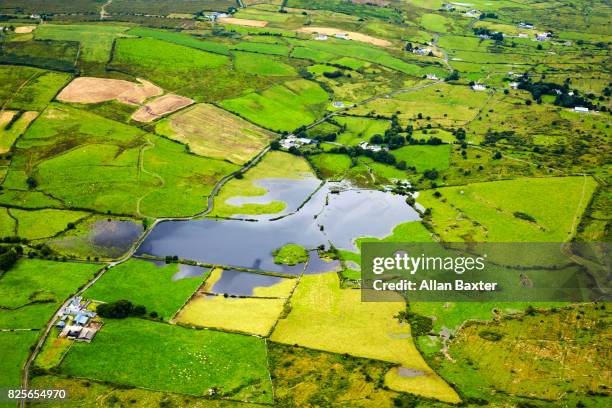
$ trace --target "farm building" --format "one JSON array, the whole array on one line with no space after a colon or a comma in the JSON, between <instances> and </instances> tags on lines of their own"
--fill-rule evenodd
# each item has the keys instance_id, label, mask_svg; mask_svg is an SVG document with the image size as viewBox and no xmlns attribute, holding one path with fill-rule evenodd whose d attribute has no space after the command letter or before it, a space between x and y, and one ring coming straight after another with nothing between
<instances>
[{"instance_id":1,"label":"farm building","mask_svg":"<svg viewBox=\"0 0 612 408\"><path fill-rule=\"evenodd\" d=\"M300 138L293 136L288 136L288 137L280 141L281 146L284 148L288 149L292 147L299 147L305 145L310 144L313 142L311 139L305 138Z\"/></svg>"},{"instance_id":2,"label":"farm building","mask_svg":"<svg viewBox=\"0 0 612 408\"><path fill-rule=\"evenodd\" d=\"M388 150L387 148L376 145L370 144L367 142L363 141L359 143L359 147L365 150L369 150L375 152L377 152L385 150L385 151Z\"/></svg>"},{"instance_id":3,"label":"farm building","mask_svg":"<svg viewBox=\"0 0 612 408\"><path fill-rule=\"evenodd\" d=\"M473 90L476 91L482 91L486 90L486 86L481 84L474 84L472 87Z\"/></svg>"},{"instance_id":4,"label":"farm building","mask_svg":"<svg viewBox=\"0 0 612 408\"><path fill-rule=\"evenodd\" d=\"M587 113L589 112L589 109L585 107L574 107L574 111L576 112Z\"/></svg>"}]
</instances>

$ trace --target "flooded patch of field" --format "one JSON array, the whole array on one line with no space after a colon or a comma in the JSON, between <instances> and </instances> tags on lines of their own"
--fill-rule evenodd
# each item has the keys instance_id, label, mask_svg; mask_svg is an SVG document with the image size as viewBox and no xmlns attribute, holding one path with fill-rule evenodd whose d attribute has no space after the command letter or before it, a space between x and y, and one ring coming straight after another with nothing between
<instances>
[{"instance_id":1,"label":"flooded patch of field","mask_svg":"<svg viewBox=\"0 0 612 408\"><path fill-rule=\"evenodd\" d=\"M320 183L318 179L311 177L304 179L274 178L267 178L254 181L255 186L267 190L265 194L257 196L242 196L232 197L226 201L227 204L239 207L246 204L269 204L276 201L286 202L286 206L284 210L276 214L248 215L238 215L231 218L245 218L261 220L275 218L295 212L309 197L316 189Z\"/></svg>"},{"instance_id":2,"label":"flooded patch of field","mask_svg":"<svg viewBox=\"0 0 612 408\"><path fill-rule=\"evenodd\" d=\"M49 245L55 250L61 253L74 256L80 258L98 256L102 258L117 258L126 253L144 231L142 224L130 220L110 219L98 217L78 225L76 229L57 239L50 242Z\"/></svg>"},{"instance_id":3,"label":"flooded patch of field","mask_svg":"<svg viewBox=\"0 0 612 408\"><path fill-rule=\"evenodd\" d=\"M225 294L239 296L253 296L256 288L269 287L280 283L287 280L280 277L253 273L228 269L230 270L223 270L220 277L211 285L209 290L213 293L218 294Z\"/></svg>"}]
</instances>

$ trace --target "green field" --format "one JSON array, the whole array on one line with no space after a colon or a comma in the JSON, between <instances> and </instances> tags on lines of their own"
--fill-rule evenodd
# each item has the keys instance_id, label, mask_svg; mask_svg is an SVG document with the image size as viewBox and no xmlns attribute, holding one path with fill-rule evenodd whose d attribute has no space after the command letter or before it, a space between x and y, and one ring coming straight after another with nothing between
<instances>
[{"instance_id":1,"label":"green field","mask_svg":"<svg viewBox=\"0 0 612 408\"><path fill-rule=\"evenodd\" d=\"M0 305L6 308L12 309L35 303L61 302L65 299L81 284L86 282L101 267L98 265L56 262L40 260L24 260L20 261L9 271L2 275L0 282Z\"/></svg>"},{"instance_id":2,"label":"green field","mask_svg":"<svg viewBox=\"0 0 612 408\"><path fill-rule=\"evenodd\" d=\"M237 71L258 75L269 76L296 76L296 70L291 66L279 60L276 60L268 56L264 56L252 53L240 52L234 52L234 66Z\"/></svg>"},{"instance_id":3,"label":"green field","mask_svg":"<svg viewBox=\"0 0 612 408\"><path fill-rule=\"evenodd\" d=\"M79 43L71 41L39 40L31 40L29 41L23 41L5 42L0 49L0 63L5 64L22 65L67 72L76 72L76 67L77 59L79 52Z\"/></svg>"},{"instance_id":4,"label":"green field","mask_svg":"<svg viewBox=\"0 0 612 408\"><path fill-rule=\"evenodd\" d=\"M185 278L173 281L172 277L179 271L179 264L171 264L159 266L152 262L143 260L133 259L108 270L92 287L85 292L85 297L99 301L110 302L122 299L130 300L133 304L144 305L148 312L155 312L165 320L169 320L189 298L202 282L202 277Z\"/></svg>"},{"instance_id":5,"label":"green field","mask_svg":"<svg viewBox=\"0 0 612 408\"><path fill-rule=\"evenodd\" d=\"M493 324L472 324L461 330L449 346L449 353L453 360L437 359L442 375L457 384L460 391L468 398L476 398L492 403L500 401L499 392L518 398L537 399L551 405L575 404L579 400L586 406L604 406L607 398L601 391L606 383L607 362L599 350L607 340L604 327L610 320L609 312L602 307L593 304L541 311L504 320ZM566 341L573 344L560 355L557 350L563 347Z\"/></svg>"},{"instance_id":6,"label":"green field","mask_svg":"<svg viewBox=\"0 0 612 408\"><path fill-rule=\"evenodd\" d=\"M37 116L37 112L25 112L22 114L21 112L5 111L0 114L0 154L6 153L10 151L17 138L22 135L31 122Z\"/></svg>"},{"instance_id":7,"label":"green field","mask_svg":"<svg viewBox=\"0 0 612 408\"><path fill-rule=\"evenodd\" d=\"M6 66L2 65L0 69L0 104L7 109L13 109L39 111L43 109L49 102L69 80L70 76L64 73L55 72L34 68L22 66Z\"/></svg>"},{"instance_id":8,"label":"green field","mask_svg":"<svg viewBox=\"0 0 612 408\"><path fill-rule=\"evenodd\" d=\"M338 180L344 178L344 177L351 166L351 160L348 156L328 153L324 153L308 157L313 166L321 177L327 179Z\"/></svg>"},{"instance_id":9,"label":"green field","mask_svg":"<svg viewBox=\"0 0 612 408\"><path fill-rule=\"evenodd\" d=\"M240 51L246 51L254 53L274 55L284 56L288 56L290 51L289 47L285 45L279 44L266 43L248 42L243 42L237 44L233 49Z\"/></svg>"},{"instance_id":10,"label":"green field","mask_svg":"<svg viewBox=\"0 0 612 408\"><path fill-rule=\"evenodd\" d=\"M22 259L15 264L12 269L0 275L0 348L12 351L4 355L0 363L0 382L7 386L15 387L20 384L21 370L31 352L30 347L34 345L46 323L67 297L88 280L92 278L94 273L100 269L99 265L54 262L34 259L30 260ZM24 331L2 331L7 329L27 329Z\"/></svg>"},{"instance_id":11,"label":"green field","mask_svg":"<svg viewBox=\"0 0 612 408\"><path fill-rule=\"evenodd\" d=\"M357 145L362 141L369 142L369 139L376 134L383 135L390 126L390 122L382 120L377 120L359 117L344 116L335 118L335 119L340 125L345 126L346 130L340 134L336 140L339 143L352 146Z\"/></svg>"},{"instance_id":12,"label":"green field","mask_svg":"<svg viewBox=\"0 0 612 408\"><path fill-rule=\"evenodd\" d=\"M221 106L263 127L276 131L292 131L297 128L315 121L321 114L323 105L329 98L326 92L313 82L304 80L287 81L284 85L277 85L258 93L252 93L236 99L229 99L221 102Z\"/></svg>"},{"instance_id":13,"label":"green field","mask_svg":"<svg viewBox=\"0 0 612 408\"><path fill-rule=\"evenodd\" d=\"M137 27L129 30L126 34L142 37L152 38L204 51L207 51L224 55L229 55L229 48L225 45L221 43L209 41L201 40L194 36L175 32L157 30L141 27Z\"/></svg>"},{"instance_id":14,"label":"green field","mask_svg":"<svg viewBox=\"0 0 612 408\"><path fill-rule=\"evenodd\" d=\"M574 285L606 286L605 247L575 253L568 262L569 242L611 242L612 79L609 66L612 41L610 0L471 0L467 2L419 0L1 0L0 5L0 351L0 389L19 387L25 373L30 389L68 389L69 401L27 402L30 407L228 408L232 407L469 408L603 408L611 405L609 304L520 301L457 301L436 290L424 301L411 291L397 291L396 302L370 302L364 291L367 267L361 258L365 242L424 244L459 242L478 252L478 243L524 243L520 257L487 248L487 265L505 294L518 285L536 288ZM235 253L252 252L254 269L266 255L290 270L311 261L308 272L333 259L335 272L291 276L241 268L229 270L178 263L178 256L199 260L173 248L172 234L189 234L193 239L227 241L227 226L265 231L248 249L241 234L231 244ZM90 308L124 299L147 309L123 319L102 318L103 326L91 343L69 340L49 321L68 298L97 276L82 296L94 302ZM416 215L414 221L396 224L383 238L367 237L358 223L349 225L351 215L362 214L371 225L387 213L385 196ZM194 103L177 109L170 98L131 99L125 83L108 81L151 82L165 94L188 98ZM379 198L367 203L351 202L346 191L369 190ZM333 248L337 233L356 245L352 250ZM143 240L157 260L135 257ZM62 102L71 91L92 103ZM131 119L137 110L157 119L146 123ZM29 373L21 372L32 350L38 350ZM287 136L311 139L288 146ZM258 255L259 246L286 237ZM320 205L307 201L329 190ZM358 146L363 142L380 146L381 150ZM341 210L330 220L330 207ZM41 350L33 347L44 334Z\"/></svg>"},{"instance_id":15,"label":"green field","mask_svg":"<svg viewBox=\"0 0 612 408\"><path fill-rule=\"evenodd\" d=\"M33 211L27 210L9 209L11 216L17 219L16 226L16 235L26 239L33 240L52 237L69 228L69 224L74 224L89 216L87 212L47 209ZM39 222L44 219L44 223Z\"/></svg>"},{"instance_id":16,"label":"green field","mask_svg":"<svg viewBox=\"0 0 612 408\"><path fill-rule=\"evenodd\" d=\"M411 145L413 146L405 146L392 152L398 161L406 161L408 167L415 167L418 172L421 172L429 169L444 170L449 167L451 145L432 146Z\"/></svg>"},{"instance_id":17,"label":"green field","mask_svg":"<svg viewBox=\"0 0 612 408\"><path fill-rule=\"evenodd\" d=\"M151 389L200 396L206 395L211 387L215 390L218 397L255 402L268 403L272 401L271 386L267 367L265 342L257 338L206 330L196 331L166 324L136 319L117 320L107 319L103 328L91 344L75 343L60 366L60 371L68 376L81 377ZM175 372L169 377L168 372Z\"/></svg>"},{"instance_id":18,"label":"green field","mask_svg":"<svg viewBox=\"0 0 612 408\"><path fill-rule=\"evenodd\" d=\"M554 178L535 178L471 184L466 186L442 188L438 190L441 194L440 198L433 197L433 190L423 191L417 201L427 208L432 208L431 223L436 233L446 241L527 242L564 242L571 238L579 221L580 216L589 201L595 187L595 182L589 177L558 177ZM536 220L532 222L517 217L517 212L530 215ZM542 206L542 200L546 200L548 205Z\"/></svg>"},{"instance_id":19,"label":"green field","mask_svg":"<svg viewBox=\"0 0 612 408\"><path fill-rule=\"evenodd\" d=\"M63 25L45 24L40 26L34 31L35 39L66 41L73 41L81 43L80 57L83 61L90 62L104 63L108 61L114 39L120 36L128 27L124 26L94 25Z\"/></svg>"}]
</instances>

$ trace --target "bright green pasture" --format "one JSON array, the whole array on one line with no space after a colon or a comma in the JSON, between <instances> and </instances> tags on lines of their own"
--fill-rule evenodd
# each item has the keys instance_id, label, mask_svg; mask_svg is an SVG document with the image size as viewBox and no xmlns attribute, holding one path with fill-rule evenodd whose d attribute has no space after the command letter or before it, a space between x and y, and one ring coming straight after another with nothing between
<instances>
[{"instance_id":1,"label":"bright green pasture","mask_svg":"<svg viewBox=\"0 0 612 408\"><path fill-rule=\"evenodd\" d=\"M346 126L346 130L337 137L336 142L350 146L358 145L362 141L368 141L372 136L377 134L382 136L391 125L389 121L385 120L380 120L363 117L341 116L335 118L335 121L342 125Z\"/></svg>"},{"instance_id":2,"label":"bright green pasture","mask_svg":"<svg viewBox=\"0 0 612 408\"><path fill-rule=\"evenodd\" d=\"M596 186L596 182L590 177L575 177L531 178L469 184L464 186L440 188L441 198L436 198L433 194L433 190L422 191L417 201L427 208L432 208L431 223L435 231L444 241L535 242L564 242L571 238ZM535 222L516 217L516 213L526 214L534 218Z\"/></svg>"},{"instance_id":3,"label":"bright green pasture","mask_svg":"<svg viewBox=\"0 0 612 408\"><path fill-rule=\"evenodd\" d=\"M177 326L138 319L115 320L107 319L102 329L91 344L75 343L59 367L61 371L68 376L81 377L162 391L195 395L207 395L209 388L217 389L217 396L233 399L264 403L272 403L272 391L267 366L265 341L256 337L225 333L211 330L192 330Z\"/></svg>"},{"instance_id":4,"label":"bright green pasture","mask_svg":"<svg viewBox=\"0 0 612 408\"><path fill-rule=\"evenodd\" d=\"M47 39L65 41L76 41L81 43L80 58L85 61L92 62L105 63L108 61L113 41L128 28L124 26L106 25L68 25L42 24L33 32L36 39Z\"/></svg>"},{"instance_id":5,"label":"bright green pasture","mask_svg":"<svg viewBox=\"0 0 612 408\"><path fill-rule=\"evenodd\" d=\"M38 111L42 110L63 86L68 82L70 75L63 73L47 71L35 68L22 66L0 66L0 105L8 109L14 109Z\"/></svg>"},{"instance_id":6,"label":"bright green pasture","mask_svg":"<svg viewBox=\"0 0 612 408\"><path fill-rule=\"evenodd\" d=\"M295 76L297 73L292 66L271 57L252 53L242 52L234 52L234 66L236 70L256 75L273 76Z\"/></svg>"},{"instance_id":7,"label":"bright green pasture","mask_svg":"<svg viewBox=\"0 0 612 408\"><path fill-rule=\"evenodd\" d=\"M138 77L146 78L159 85L174 92L200 100L207 99L205 90L210 92L218 87L227 88L229 84L220 84L220 80L231 81L228 71L229 57L222 55L198 50L193 48L151 38L117 39L114 55L111 66L116 69Z\"/></svg>"},{"instance_id":8,"label":"bright green pasture","mask_svg":"<svg viewBox=\"0 0 612 408\"><path fill-rule=\"evenodd\" d=\"M63 301L71 295L80 286L93 277L93 274L101 267L97 265L54 262L35 259L21 259L8 271L0 277L0 329L36 329L32 331L22 331L12 332L0 331L0 349L6 351L0 361L0 383L6 386L18 386L20 382L20 376L21 370L30 352L30 347L34 345L46 323L53 315Z\"/></svg>"},{"instance_id":9,"label":"bright green pasture","mask_svg":"<svg viewBox=\"0 0 612 408\"><path fill-rule=\"evenodd\" d=\"M34 345L40 333L37 331L20 331L18 332L0 332L0 349L4 351L2 360L0 358L0 383L5 387L14 389L19 387L21 383L21 371L30 353L30 347ZM6 406L14 406L15 404L6 403Z\"/></svg>"},{"instance_id":10,"label":"bright green pasture","mask_svg":"<svg viewBox=\"0 0 612 408\"><path fill-rule=\"evenodd\" d=\"M427 73L435 73L443 77L445 70L439 67L427 66L423 67L412 63L407 62L397 57L392 55L383 49L361 43L339 40L330 38L326 41L305 40L289 39L290 43L296 47L292 53L292 57L309 59L319 62L326 62L332 59L340 57L348 57L380 65L402 73L419 77Z\"/></svg>"},{"instance_id":11,"label":"bright green pasture","mask_svg":"<svg viewBox=\"0 0 612 408\"><path fill-rule=\"evenodd\" d=\"M220 103L223 107L261 126L278 131L291 131L299 127L315 121L322 111L322 104L328 100L328 95L318 84L305 80L288 81L283 85L277 85L258 93L251 93L239 98L226 100Z\"/></svg>"},{"instance_id":12,"label":"bright green pasture","mask_svg":"<svg viewBox=\"0 0 612 408\"><path fill-rule=\"evenodd\" d=\"M12 269L4 273L0 279L0 306L7 308L14 308L37 302L60 302L64 300L78 287L91 278L96 271L100 269L100 265L63 262L56 262L34 259L23 259L18 261Z\"/></svg>"},{"instance_id":13,"label":"bright green pasture","mask_svg":"<svg viewBox=\"0 0 612 408\"><path fill-rule=\"evenodd\" d=\"M450 23L449 19L443 16L438 14L429 13L422 16L420 22L422 27L428 30L440 33L445 33L449 31L449 27Z\"/></svg>"},{"instance_id":14,"label":"bright green pasture","mask_svg":"<svg viewBox=\"0 0 612 408\"><path fill-rule=\"evenodd\" d=\"M408 167L414 166L420 172L430 169L443 170L449 167L451 146L449 145L430 146L426 145L410 145L391 151L398 161L406 161Z\"/></svg>"},{"instance_id":15,"label":"bright green pasture","mask_svg":"<svg viewBox=\"0 0 612 408\"><path fill-rule=\"evenodd\" d=\"M290 49L288 46L281 44L264 43L252 42L242 42L235 45L234 49L241 51L246 51L254 53L266 54L284 56L289 56Z\"/></svg>"},{"instance_id":16,"label":"bright green pasture","mask_svg":"<svg viewBox=\"0 0 612 408\"><path fill-rule=\"evenodd\" d=\"M37 116L37 112L25 112L21 115L19 112L5 111L0 114L0 154L9 152L17 138L22 134L33 119ZM15 120L16 115L20 116Z\"/></svg>"},{"instance_id":17,"label":"bright green pasture","mask_svg":"<svg viewBox=\"0 0 612 408\"><path fill-rule=\"evenodd\" d=\"M164 320L169 320L189 298L202 282L203 277L190 277L173 281L172 277L179 271L179 265L174 263L160 266L151 261L132 259L128 261L110 269L90 288L86 291L84 296L90 299L107 302L111 302L122 299L126 299L137 305L144 305L148 312L156 311Z\"/></svg>"},{"instance_id":18,"label":"bright green pasture","mask_svg":"<svg viewBox=\"0 0 612 408\"><path fill-rule=\"evenodd\" d=\"M475 118L490 98L487 92L481 92L473 91L470 87L462 85L453 85L444 83L418 90L397 95L388 99L377 99L359 107L350 110L350 114L363 115L373 112L387 116L397 115L402 125L414 121L418 127L428 124L437 124L444 127L460 127ZM418 119L420 113L423 119Z\"/></svg>"},{"instance_id":19,"label":"bright green pasture","mask_svg":"<svg viewBox=\"0 0 612 408\"><path fill-rule=\"evenodd\" d=\"M137 27L129 30L126 34L142 37L152 38L204 51L207 51L219 54L229 55L229 49L224 43L201 40L196 37L191 35L168 31L152 29L144 27Z\"/></svg>"},{"instance_id":20,"label":"bright green pasture","mask_svg":"<svg viewBox=\"0 0 612 408\"><path fill-rule=\"evenodd\" d=\"M61 210L51 209L45 209L32 211L30 210L10 209L9 211L12 216L18 220L17 236L33 240L51 237L67 229L69 223L75 223L89 215L89 213L78 211Z\"/></svg>"},{"instance_id":21,"label":"bright green pasture","mask_svg":"<svg viewBox=\"0 0 612 408\"><path fill-rule=\"evenodd\" d=\"M153 135L146 135L142 130L63 105L54 104L41 115L18 142L16 152L3 187L27 191L27 177L32 176L37 182L36 190L50 193L69 207L87 208L119 214L174 215L189 215L201 211L205 206L205 199L215 183L225 175L234 171L238 167L229 163L188 154L184 146Z\"/></svg>"},{"instance_id":22,"label":"bright green pasture","mask_svg":"<svg viewBox=\"0 0 612 408\"><path fill-rule=\"evenodd\" d=\"M337 180L344 178L344 177L351 166L351 158L346 155L327 153L322 153L320 154L307 156L310 162L311 162L319 175L323 178Z\"/></svg>"}]
</instances>

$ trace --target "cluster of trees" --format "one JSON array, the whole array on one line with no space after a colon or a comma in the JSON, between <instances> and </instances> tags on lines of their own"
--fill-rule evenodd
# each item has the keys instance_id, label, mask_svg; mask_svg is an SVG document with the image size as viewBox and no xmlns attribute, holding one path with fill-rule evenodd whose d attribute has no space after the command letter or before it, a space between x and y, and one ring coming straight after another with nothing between
<instances>
[{"instance_id":1,"label":"cluster of trees","mask_svg":"<svg viewBox=\"0 0 612 408\"><path fill-rule=\"evenodd\" d=\"M480 20L483 20L487 18L494 19L498 19L498 18L497 14L490 12L483 12L479 17Z\"/></svg>"},{"instance_id":2,"label":"cluster of trees","mask_svg":"<svg viewBox=\"0 0 612 408\"><path fill-rule=\"evenodd\" d=\"M474 34L478 36L486 36L494 40L499 43L503 42L504 41L504 37L503 33L499 32L495 32L483 27L474 27L473 30Z\"/></svg>"},{"instance_id":3,"label":"cluster of trees","mask_svg":"<svg viewBox=\"0 0 612 408\"><path fill-rule=\"evenodd\" d=\"M20 257L23 253L23 248L18 245L13 246L4 246L0 247L0 271L3 272L10 270Z\"/></svg>"},{"instance_id":4,"label":"cluster of trees","mask_svg":"<svg viewBox=\"0 0 612 408\"><path fill-rule=\"evenodd\" d=\"M323 76L327 77L325 78L333 79L338 78L343 76L343 75L342 71L336 70L337 71L325 72L324 71Z\"/></svg>"},{"instance_id":5,"label":"cluster of trees","mask_svg":"<svg viewBox=\"0 0 612 408\"><path fill-rule=\"evenodd\" d=\"M580 95L579 91L575 89L570 89L571 79L566 79L562 85L556 83L548 82L541 80L537 82L533 82L527 74L523 74L518 81L518 88L529 92L537 103L542 103L542 95L550 95L555 96L555 105L567 108L573 108L579 106L603 111L607 111L607 106L598 106L594 102L597 98L601 101L605 100L604 96L606 90L604 90L604 94L598 98L592 93L584 96ZM610 89L606 88L609 95Z\"/></svg>"},{"instance_id":6,"label":"cluster of trees","mask_svg":"<svg viewBox=\"0 0 612 408\"><path fill-rule=\"evenodd\" d=\"M99 315L103 317L121 319L126 318L132 316L143 316L146 314L146 310L145 306L141 305L135 305L128 300L119 300L112 302L99 305L96 310ZM150 315L153 317L153 314Z\"/></svg>"},{"instance_id":7,"label":"cluster of trees","mask_svg":"<svg viewBox=\"0 0 612 408\"><path fill-rule=\"evenodd\" d=\"M455 81L459 80L460 76L458 71L454 70L445 78L445 81Z\"/></svg>"},{"instance_id":8,"label":"cluster of trees","mask_svg":"<svg viewBox=\"0 0 612 408\"><path fill-rule=\"evenodd\" d=\"M406 311L401 311L396 315L394 317L399 320L400 323L409 323L411 328L412 336L415 337L427 335L432 331L433 327L433 321L431 318L414 313L407 309Z\"/></svg>"}]
</instances>

